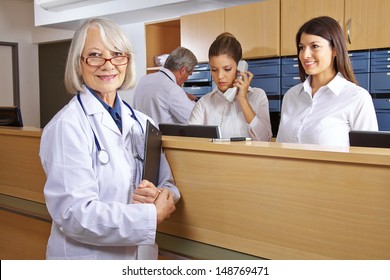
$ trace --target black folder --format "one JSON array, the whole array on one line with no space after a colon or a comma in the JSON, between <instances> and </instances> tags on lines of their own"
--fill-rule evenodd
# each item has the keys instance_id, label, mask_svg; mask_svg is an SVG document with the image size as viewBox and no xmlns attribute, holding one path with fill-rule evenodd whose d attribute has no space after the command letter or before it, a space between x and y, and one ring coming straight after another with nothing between
<instances>
[{"instance_id":1,"label":"black folder","mask_svg":"<svg viewBox=\"0 0 390 280\"><path fill-rule=\"evenodd\" d=\"M156 187L158 186L159 178L160 162L161 154L162 138L162 134L159 129L154 126L149 120L147 120L145 136L144 164L142 178L147 180L153 183Z\"/></svg>"}]
</instances>

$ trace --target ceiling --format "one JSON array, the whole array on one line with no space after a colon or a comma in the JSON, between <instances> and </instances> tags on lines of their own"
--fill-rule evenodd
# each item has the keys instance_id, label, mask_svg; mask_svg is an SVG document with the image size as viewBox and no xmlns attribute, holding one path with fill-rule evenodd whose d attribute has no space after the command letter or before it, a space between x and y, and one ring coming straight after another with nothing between
<instances>
[{"instance_id":1,"label":"ceiling","mask_svg":"<svg viewBox=\"0 0 390 280\"><path fill-rule=\"evenodd\" d=\"M152 0L102 0L97 4L93 4L93 0L89 6L80 7L81 4L75 8L71 7L61 11L47 11L35 5L35 22L37 26L44 26L56 28L75 30L79 23L82 19L94 16L102 16L110 18L120 25L124 25L141 22L151 22L177 18L184 15L203 12L256 2L259 2L263 0ZM33 2L33 0L17 0L24 1Z\"/></svg>"}]
</instances>

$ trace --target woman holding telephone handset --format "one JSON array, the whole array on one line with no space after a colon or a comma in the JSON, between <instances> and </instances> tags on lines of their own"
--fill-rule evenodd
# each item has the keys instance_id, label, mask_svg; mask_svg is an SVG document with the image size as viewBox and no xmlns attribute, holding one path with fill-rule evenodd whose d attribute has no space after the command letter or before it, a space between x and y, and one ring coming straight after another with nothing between
<instances>
[{"instance_id":1,"label":"woman holding telephone handset","mask_svg":"<svg viewBox=\"0 0 390 280\"><path fill-rule=\"evenodd\" d=\"M196 104L191 114L189 121L190 124L208 125L216 125L220 126L222 138L241 137L248 137L254 140L269 141L272 136L268 104L268 100L263 89L249 87L253 77L251 72L247 71L247 63L242 60L242 52L241 43L231 34L226 32L219 35L211 45L209 49L209 61L212 78L216 86L212 91L201 98Z\"/></svg>"}]
</instances>

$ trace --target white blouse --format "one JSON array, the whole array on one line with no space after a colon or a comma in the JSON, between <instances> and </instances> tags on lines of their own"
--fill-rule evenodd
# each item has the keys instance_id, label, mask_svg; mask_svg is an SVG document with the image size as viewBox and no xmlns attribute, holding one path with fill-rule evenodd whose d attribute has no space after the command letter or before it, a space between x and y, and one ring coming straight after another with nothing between
<instances>
[{"instance_id":1,"label":"white blouse","mask_svg":"<svg viewBox=\"0 0 390 280\"><path fill-rule=\"evenodd\" d=\"M285 95L283 99L280 124L276 141L279 142L313 144L327 145L334 146L349 146L349 130L365 130L378 131L378 125L375 111L371 96L365 89L347 80L339 72L333 80L326 85L320 88L313 97L310 85L310 76L306 81L291 88Z\"/></svg>"},{"instance_id":2,"label":"white blouse","mask_svg":"<svg viewBox=\"0 0 390 280\"><path fill-rule=\"evenodd\" d=\"M256 115L249 125L247 124L243 112L239 103L235 98L233 102L227 101L222 92L216 88L211 92L199 99L194 108L191 114L189 121L190 124L210 125L216 125L220 126L222 138L239 137L250 137L255 140L269 141L272 136L267 96L263 90L259 88L253 88L249 87L247 98Z\"/></svg>"}]
</instances>

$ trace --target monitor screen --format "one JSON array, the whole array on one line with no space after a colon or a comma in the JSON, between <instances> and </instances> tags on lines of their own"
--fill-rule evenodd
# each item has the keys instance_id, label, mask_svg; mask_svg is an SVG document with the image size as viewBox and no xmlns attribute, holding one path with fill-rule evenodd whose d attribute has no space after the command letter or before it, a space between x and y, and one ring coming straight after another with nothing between
<instances>
[{"instance_id":1,"label":"monitor screen","mask_svg":"<svg viewBox=\"0 0 390 280\"><path fill-rule=\"evenodd\" d=\"M220 138L220 130L219 126L209 125L202 125L182 124L160 123L159 128L163 135L176 136L194 137L207 138Z\"/></svg>"},{"instance_id":2,"label":"monitor screen","mask_svg":"<svg viewBox=\"0 0 390 280\"><path fill-rule=\"evenodd\" d=\"M350 146L370 147L385 148L390 148L390 131L350 131L349 134Z\"/></svg>"},{"instance_id":3,"label":"monitor screen","mask_svg":"<svg viewBox=\"0 0 390 280\"><path fill-rule=\"evenodd\" d=\"M20 108L17 106L9 106L7 107L0 107L0 126L8 126L23 127L23 124L21 112Z\"/></svg>"}]
</instances>

